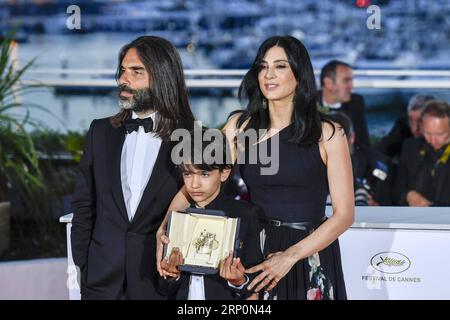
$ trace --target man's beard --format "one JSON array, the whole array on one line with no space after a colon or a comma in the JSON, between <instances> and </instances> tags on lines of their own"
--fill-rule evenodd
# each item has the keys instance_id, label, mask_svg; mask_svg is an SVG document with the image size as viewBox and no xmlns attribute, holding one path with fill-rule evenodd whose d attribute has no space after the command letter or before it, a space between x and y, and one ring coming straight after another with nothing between
<instances>
[{"instance_id":1,"label":"man's beard","mask_svg":"<svg viewBox=\"0 0 450 320\"><path fill-rule=\"evenodd\" d=\"M134 90L125 85L119 87L119 104L120 108L130 110L137 112L145 112L149 111L153 109L153 104L154 100L149 88L140 89ZM120 96L121 92L127 92L133 94L133 97L127 98Z\"/></svg>"}]
</instances>

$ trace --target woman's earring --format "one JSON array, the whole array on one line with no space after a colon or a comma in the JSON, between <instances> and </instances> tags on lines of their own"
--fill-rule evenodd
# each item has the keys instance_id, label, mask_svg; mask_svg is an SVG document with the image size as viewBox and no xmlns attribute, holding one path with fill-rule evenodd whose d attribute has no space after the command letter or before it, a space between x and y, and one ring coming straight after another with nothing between
<instances>
[{"instance_id":1,"label":"woman's earring","mask_svg":"<svg viewBox=\"0 0 450 320\"><path fill-rule=\"evenodd\" d=\"M267 99L264 98L262 103L262 107L263 109L267 109Z\"/></svg>"}]
</instances>

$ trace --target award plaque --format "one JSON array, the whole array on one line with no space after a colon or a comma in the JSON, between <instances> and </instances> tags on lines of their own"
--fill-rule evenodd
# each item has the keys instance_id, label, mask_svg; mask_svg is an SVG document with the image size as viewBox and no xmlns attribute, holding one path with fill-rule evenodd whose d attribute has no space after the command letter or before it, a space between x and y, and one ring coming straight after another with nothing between
<instances>
[{"instance_id":1,"label":"award plaque","mask_svg":"<svg viewBox=\"0 0 450 320\"><path fill-rule=\"evenodd\" d=\"M170 242L164 249L164 257L169 256L174 247L178 247L184 258L184 264L178 267L182 271L198 274L212 274L217 273L220 261L226 257L230 251L236 252L239 242L238 235L240 223L240 219L227 217L223 211L192 208L188 208L186 212L172 211L169 217L167 232Z\"/></svg>"}]
</instances>

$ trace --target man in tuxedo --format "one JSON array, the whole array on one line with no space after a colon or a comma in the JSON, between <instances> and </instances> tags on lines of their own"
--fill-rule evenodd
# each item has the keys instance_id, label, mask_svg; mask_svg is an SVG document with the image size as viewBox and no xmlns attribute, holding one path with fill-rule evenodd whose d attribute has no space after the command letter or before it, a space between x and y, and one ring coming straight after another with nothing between
<instances>
[{"instance_id":1,"label":"man in tuxedo","mask_svg":"<svg viewBox=\"0 0 450 320\"><path fill-rule=\"evenodd\" d=\"M116 79L119 85L119 104L122 110L115 116L93 121L88 132L73 200L73 216L71 236L73 259L81 274L81 299L164 299L156 290L157 274L155 257L156 249L155 234L164 217L170 202L182 184L170 157L171 148L170 135L177 128L192 129L194 120L188 101L181 60L174 46L165 39L152 36L142 36L124 46L120 51Z\"/></svg>"},{"instance_id":2,"label":"man in tuxedo","mask_svg":"<svg viewBox=\"0 0 450 320\"><path fill-rule=\"evenodd\" d=\"M320 77L321 89L319 92L319 100L323 111L330 111L330 110L343 112L349 116L354 126L354 130L356 135L356 143L361 145L370 146L369 136L366 119L364 98L360 95L352 93L353 83L352 67L346 63L336 60L332 60L322 68Z\"/></svg>"}]
</instances>

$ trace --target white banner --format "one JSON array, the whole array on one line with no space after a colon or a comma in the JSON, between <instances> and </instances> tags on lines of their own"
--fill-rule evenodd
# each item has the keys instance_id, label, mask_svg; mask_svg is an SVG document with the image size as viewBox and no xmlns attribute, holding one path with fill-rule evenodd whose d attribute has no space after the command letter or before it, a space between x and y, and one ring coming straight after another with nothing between
<instances>
[{"instance_id":1,"label":"white banner","mask_svg":"<svg viewBox=\"0 0 450 320\"><path fill-rule=\"evenodd\" d=\"M442 207L425 208L397 207L356 207L355 222L352 227L339 237L344 275L345 279L348 299L355 300L389 300L450 299L450 279L448 271L450 267L450 209ZM70 299L80 299L77 271L74 267L71 255L70 240L70 232L72 215L66 215L59 220L63 223L67 223L68 255L68 286ZM327 206L327 215L332 215L332 208Z\"/></svg>"},{"instance_id":2,"label":"white banner","mask_svg":"<svg viewBox=\"0 0 450 320\"><path fill-rule=\"evenodd\" d=\"M448 271L450 264L450 230L419 230L351 228L340 237L342 260L347 291L348 299L383 299L387 300L404 299L450 299L450 280Z\"/></svg>"}]
</instances>

